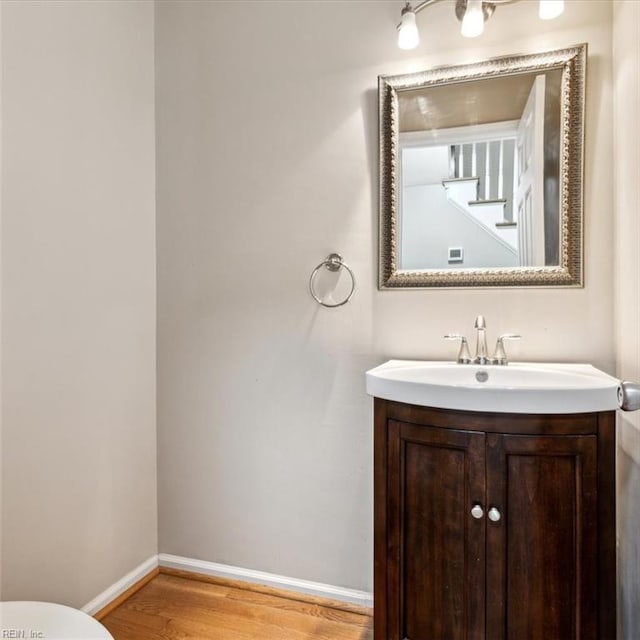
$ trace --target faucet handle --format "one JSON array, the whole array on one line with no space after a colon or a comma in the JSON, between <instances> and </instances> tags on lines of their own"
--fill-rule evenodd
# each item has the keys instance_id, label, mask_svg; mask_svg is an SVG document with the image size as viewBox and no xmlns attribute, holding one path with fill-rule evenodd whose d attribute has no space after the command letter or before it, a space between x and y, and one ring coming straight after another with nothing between
<instances>
[{"instance_id":1,"label":"faucet handle","mask_svg":"<svg viewBox=\"0 0 640 640\"><path fill-rule=\"evenodd\" d=\"M460 334L446 334L444 337L445 339L450 340L461 339L460 349L457 358L457 364L469 364L471 361L471 355L469 350L468 343L466 337Z\"/></svg>"},{"instance_id":2,"label":"faucet handle","mask_svg":"<svg viewBox=\"0 0 640 640\"><path fill-rule=\"evenodd\" d=\"M495 350L492 358L490 363L497 365L504 365L508 364L507 355L505 351L503 341L507 339L520 339L522 336L518 334L502 334L497 340Z\"/></svg>"}]
</instances>

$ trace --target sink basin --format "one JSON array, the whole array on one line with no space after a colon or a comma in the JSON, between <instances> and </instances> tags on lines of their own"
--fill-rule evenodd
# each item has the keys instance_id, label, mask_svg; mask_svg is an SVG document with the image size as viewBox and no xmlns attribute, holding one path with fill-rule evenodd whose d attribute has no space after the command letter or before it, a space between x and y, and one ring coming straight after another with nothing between
<instances>
[{"instance_id":1,"label":"sink basin","mask_svg":"<svg viewBox=\"0 0 640 640\"><path fill-rule=\"evenodd\" d=\"M505 366L479 365L460 365L453 362L391 360L365 373L367 394L380 398L417 405L467 411L539 414L561 414L595 412L614 410L619 407L618 396L619 380L587 364L533 363L511 363Z\"/></svg>"}]
</instances>

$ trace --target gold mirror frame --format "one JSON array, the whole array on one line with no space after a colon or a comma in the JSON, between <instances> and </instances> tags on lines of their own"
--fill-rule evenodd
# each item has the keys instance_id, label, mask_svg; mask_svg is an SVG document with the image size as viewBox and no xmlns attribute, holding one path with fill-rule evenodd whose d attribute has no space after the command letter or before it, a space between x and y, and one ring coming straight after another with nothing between
<instances>
[{"instance_id":1,"label":"gold mirror frame","mask_svg":"<svg viewBox=\"0 0 640 640\"><path fill-rule=\"evenodd\" d=\"M583 170L585 81L587 45L582 44L570 48L535 54L503 57L466 65L437 68L417 73L379 77L379 144L380 172L379 195L379 289L454 287L583 287ZM452 269L429 269L414 271L398 269L398 235L399 225L397 169L399 141L399 117L398 94L403 91L546 70L562 69L560 112L560 217L559 266Z\"/></svg>"}]
</instances>

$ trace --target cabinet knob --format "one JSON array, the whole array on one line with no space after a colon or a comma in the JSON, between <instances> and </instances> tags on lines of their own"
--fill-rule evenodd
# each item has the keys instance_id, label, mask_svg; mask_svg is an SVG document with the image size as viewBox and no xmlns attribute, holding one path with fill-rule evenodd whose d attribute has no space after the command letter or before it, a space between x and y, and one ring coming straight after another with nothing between
<instances>
[{"instance_id":1,"label":"cabinet knob","mask_svg":"<svg viewBox=\"0 0 640 640\"><path fill-rule=\"evenodd\" d=\"M471 514L473 518L477 519L481 519L483 517L484 513L483 509L482 508L479 504L475 504L471 510Z\"/></svg>"},{"instance_id":2,"label":"cabinet knob","mask_svg":"<svg viewBox=\"0 0 640 640\"><path fill-rule=\"evenodd\" d=\"M501 520L501 514L500 512L497 508L493 507L489 509L488 514L489 519L493 522L497 522Z\"/></svg>"}]
</instances>

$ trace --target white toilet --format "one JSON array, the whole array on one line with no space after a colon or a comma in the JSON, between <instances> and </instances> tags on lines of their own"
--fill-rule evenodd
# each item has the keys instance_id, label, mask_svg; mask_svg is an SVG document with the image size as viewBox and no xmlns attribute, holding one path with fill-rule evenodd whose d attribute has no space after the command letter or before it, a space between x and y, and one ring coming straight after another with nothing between
<instances>
[{"instance_id":1,"label":"white toilet","mask_svg":"<svg viewBox=\"0 0 640 640\"><path fill-rule=\"evenodd\" d=\"M106 628L93 618L79 610L63 605L44 602L18 601L0 602L0 638L16 638L32 640L114 640Z\"/></svg>"}]
</instances>

